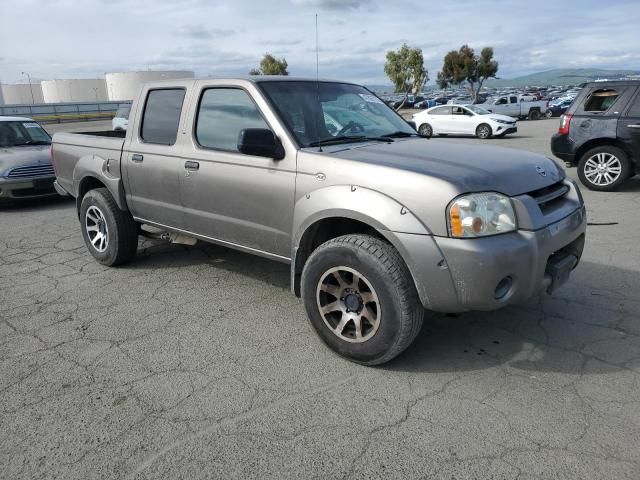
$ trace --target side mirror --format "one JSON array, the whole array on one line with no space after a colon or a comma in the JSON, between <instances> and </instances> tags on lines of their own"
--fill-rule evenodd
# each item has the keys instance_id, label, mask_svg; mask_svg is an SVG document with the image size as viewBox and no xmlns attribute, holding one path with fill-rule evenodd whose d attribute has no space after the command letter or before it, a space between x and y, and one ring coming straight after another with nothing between
<instances>
[{"instance_id":1,"label":"side mirror","mask_svg":"<svg viewBox=\"0 0 640 480\"><path fill-rule=\"evenodd\" d=\"M248 128L240 131L238 136L237 145L238 151L244 154L271 158L275 160L281 160L285 155L284 149L280 142L272 131L268 129L256 128Z\"/></svg>"}]
</instances>

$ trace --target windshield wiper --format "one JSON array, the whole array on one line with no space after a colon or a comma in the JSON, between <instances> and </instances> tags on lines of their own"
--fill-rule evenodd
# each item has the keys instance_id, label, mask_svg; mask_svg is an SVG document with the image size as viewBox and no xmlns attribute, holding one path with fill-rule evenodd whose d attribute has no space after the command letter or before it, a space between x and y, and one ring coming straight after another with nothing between
<instances>
[{"instance_id":1,"label":"windshield wiper","mask_svg":"<svg viewBox=\"0 0 640 480\"><path fill-rule=\"evenodd\" d=\"M306 146L311 147L325 145L339 144L356 142L377 141L384 142L388 143L393 141L392 139L386 136L337 136L319 140L317 141L311 142Z\"/></svg>"},{"instance_id":2,"label":"windshield wiper","mask_svg":"<svg viewBox=\"0 0 640 480\"><path fill-rule=\"evenodd\" d=\"M416 136L419 134L401 131L396 131L388 134L382 135L382 137L391 138L402 138L414 136Z\"/></svg>"}]
</instances>

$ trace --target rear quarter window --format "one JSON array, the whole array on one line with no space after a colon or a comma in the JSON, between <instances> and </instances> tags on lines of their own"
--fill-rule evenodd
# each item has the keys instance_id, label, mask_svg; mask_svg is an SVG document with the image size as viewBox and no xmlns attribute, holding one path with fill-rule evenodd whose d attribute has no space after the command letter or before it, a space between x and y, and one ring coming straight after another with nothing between
<instances>
[{"instance_id":1,"label":"rear quarter window","mask_svg":"<svg viewBox=\"0 0 640 480\"><path fill-rule=\"evenodd\" d=\"M596 89L585 99L584 110L586 112L606 112L617 100L621 93L616 89Z\"/></svg>"}]
</instances>

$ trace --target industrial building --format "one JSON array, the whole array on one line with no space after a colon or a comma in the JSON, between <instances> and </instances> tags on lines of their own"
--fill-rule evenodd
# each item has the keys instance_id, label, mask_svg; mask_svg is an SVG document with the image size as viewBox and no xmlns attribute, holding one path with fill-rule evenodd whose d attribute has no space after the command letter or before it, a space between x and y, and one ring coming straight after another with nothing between
<instances>
[{"instance_id":1,"label":"industrial building","mask_svg":"<svg viewBox=\"0 0 640 480\"><path fill-rule=\"evenodd\" d=\"M94 102L107 101L108 99L106 84L104 79L55 79L53 80L45 80L41 81L42 91L45 103L89 102Z\"/></svg>"},{"instance_id":2,"label":"industrial building","mask_svg":"<svg viewBox=\"0 0 640 480\"><path fill-rule=\"evenodd\" d=\"M18 104L40 104L44 103L42 88L40 83L31 83L29 84L0 84L0 88L3 92L0 96L0 100L3 100L5 105Z\"/></svg>"},{"instance_id":3,"label":"industrial building","mask_svg":"<svg viewBox=\"0 0 640 480\"><path fill-rule=\"evenodd\" d=\"M126 72L106 73L105 78L107 87L108 97L110 101L129 101L134 99L143 83L151 81L170 79L194 78L194 71L150 71L136 71Z\"/></svg>"},{"instance_id":4,"label":"industrial building","mask_svg":"<svg viewBox=\"0 0 640 480\"><path fill-rule=\"evenodd\" d=\"M156 80L190 78L194 77L194 71L139 71L106 73L105 78L83 79L61 79L43 80L37 83L23 84L0 84L0 105L19 105L73 103L84 102L129 101L133 100L143 83Z\"/></svg>"}]
</instances>

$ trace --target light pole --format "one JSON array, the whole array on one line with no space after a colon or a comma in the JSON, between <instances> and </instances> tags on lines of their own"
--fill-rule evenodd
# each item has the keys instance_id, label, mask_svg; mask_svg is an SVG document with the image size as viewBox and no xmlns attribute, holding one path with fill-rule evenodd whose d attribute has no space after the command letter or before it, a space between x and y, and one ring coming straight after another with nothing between
<instances>
[{"instance_id":1,"label":"light pole","mask_svg":"<svg viewBox=\"0 0 640 480\"><path fill-rule=\"evenodd\" d=\"M35 102L32 85L30 75L26 72L22 72L22 74L27 76L30 88L31 96L33 106L35 103Z\"/></svg>"},{"instance_id":2,"label":"light pole","mask_svg":"<svg viewBox=\"0 0 640 480\"><path fill-rule=\"evenodd\" d=\"M97 103L98 101L98 89L97 87L93 87L94 93L95 93L96 101Z\"/></svg>"}]
</instances>

